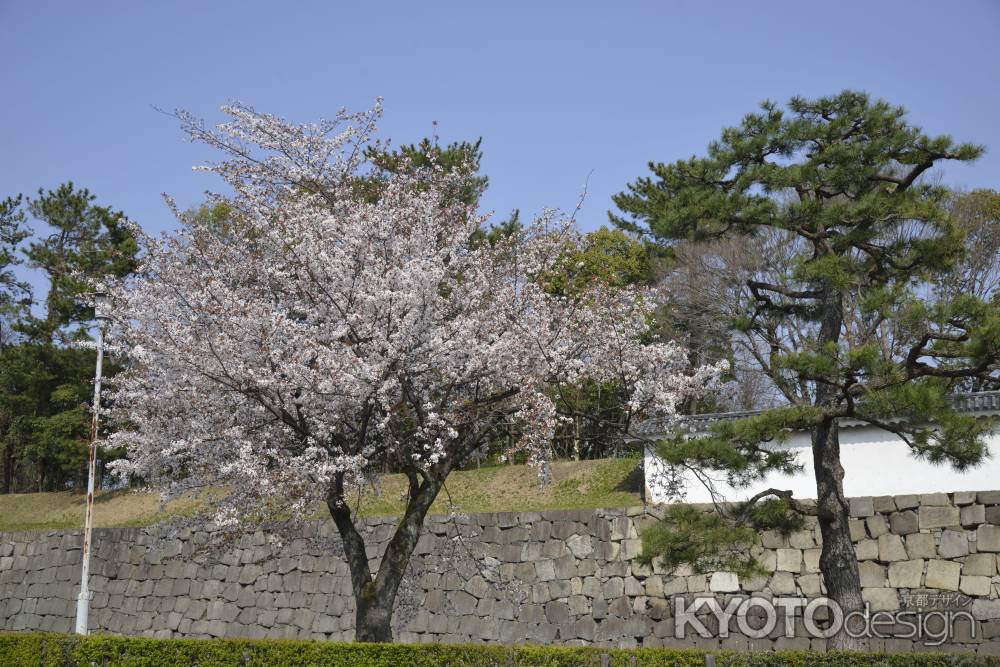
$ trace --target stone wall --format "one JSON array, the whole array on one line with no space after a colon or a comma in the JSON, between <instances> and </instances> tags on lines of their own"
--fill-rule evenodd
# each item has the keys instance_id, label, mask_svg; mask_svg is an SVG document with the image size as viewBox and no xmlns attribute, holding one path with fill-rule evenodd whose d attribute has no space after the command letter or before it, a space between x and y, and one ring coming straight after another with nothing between
<instances>
[{"instance_id":1,"label":"stone wall","mask_svg":"<svg viewBox=\"0 0 1000 667\"><path fill-rule=\"evenodd\" d=\"M755 550L769 574L743 580L730 573L697 574L687 569L669 574L633 561L640 550L639 530L662 510L652 507L623 509L547 511L430 518L410 566L396 612L396 638L412 642L521 642L634 646L671 645L734 648L823 648L823 640L781 636L780 626L765 639L749 639L735 631L728 638L675 638L672 597L714 594L724 603L735 596L816 597L824 592L819 567L819 532L814 523L789 536L765 532ZM208 529L159 528L95 530L91 630L162 637L282 637L344 640L353 638L353 608L348 573L332 521L308 523L295 538L280 544L259 531L226 548L205 549L215 535ZM851 499L851 530L856 543L865 598L875 610L956 605L975 617L975 629L961 623L950 648L1000 653L1000 577L996 566L1000 543L1000 491ZM81 531L0 533L0 629L72 631L80 560ZM373 562L393 530L393 519L371 519L363 528ZM916 646L905 639L876 640L875 649L905 650Z\"/></svg>"}]
</instances>

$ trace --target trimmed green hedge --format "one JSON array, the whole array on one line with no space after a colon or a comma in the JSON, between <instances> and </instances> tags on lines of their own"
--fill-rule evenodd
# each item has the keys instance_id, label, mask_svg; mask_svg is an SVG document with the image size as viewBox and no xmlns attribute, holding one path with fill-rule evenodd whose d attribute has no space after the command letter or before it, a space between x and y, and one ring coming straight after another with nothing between
<instances>
[{"instance_id":1,"label":"trimmed green hedge","mask_svg":"<svg viewBox=\"0 0 1000 667\"><path fill-rule=\"evenodd\" d=\"M707 651L657 648L630 649L483 645L458 645L366 644L313 641L220 639L216 640L135 638L98 635L84 638L73 635L26 633L0 633L0 667L223 667L238 666L271 667L435 667L442 666L481 667L700 667L706 664ZM1000 665L1000 658L982 656L923 653L919 654L812 653L806 652L744 653L714 652L717 667L805 667L927 667Z\"/></svg>"}]
</instances>

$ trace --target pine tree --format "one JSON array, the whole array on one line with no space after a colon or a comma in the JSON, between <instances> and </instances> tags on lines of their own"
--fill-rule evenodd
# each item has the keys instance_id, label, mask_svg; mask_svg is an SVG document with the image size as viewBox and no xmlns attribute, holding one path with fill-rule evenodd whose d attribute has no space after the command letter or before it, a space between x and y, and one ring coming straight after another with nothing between
<instances>
[{"instance_id":1,"label":"pine tree","mask_svg":"<svg viewBox=\"0 0 1000 667\"><path fill-rule=\"evenodd\" d=\"M120 277L135 271L138 248L135 238L126 225L123 213L94 203L96 197L86 189L77 190L71 181L52 191L39 190L37 199L30 200L29 209L34 218L51 228L52 233L46 236L38 233L26 252L30 267L44 271L49 282L45 318L35 322L34 335L41 338L55 337L64 343L73 337L73 326L93 320L92 309L79 299L79 295L89 289L87 281L105 275Z\"/></svg>"},{"instance_id":2,"label":"pine tree","mask_svg":"<svg viewBox=\"0 0 1000 667\"><path fill-rule=\"evenodd\" d=\"M790 249L788 265L762 266L746 281L743 313L732 325L754 351L756 362L784 397L788 404L744 420L723 423L705 438L665 441L658 449L669 463L725 473L735 486L747 485L772 471L794 472L797 464L786 451L767 446L790 429L810 430L817 487L815 510L823 541L820 565L829 595L847 611L863 607L857 562L849 531L837 421L847 418L880 427L901 437L919 458L964 469L982 461L987 452L982 438L988 424L953 410L948 393L968 378L996 377L1000 355L1000 315L997 300L933 289L963 258L966 231L956 224L944 207L948 191L920 177L944 161L972 161L982 153L982 147L956 143L948 136L930 137L907 121L905 110L848 90L839 95L812 100L792 98L786 111L768 101L708 147L707 155L667 164L651 163L652 177L639 178L613 200L624 215L611 215L618 226L643 232L662 244L723 238L751 238ZM727 511L732 526L745 526L765 517L782 520L804 507L786 491L770 489ZM842 633L832 640L833 646L850 647L853 641ZM685 528L676 516L668 529Z\"/></svg>"},{"instance_id":3,"label":"pine tree","mask_svg":"<svg viewBox=\"0 0 1000 667\"><path fill-rule=\"evenodd\" d=\"M90 289L88 281L110 276L122 277L135 269L137 244L121 213L94 203L95 197L88 191L66 183L51 191L39 190L39 198L26 201L21 195L0 201L0 404L0 494L20 490L47 491L83 482L90 425L88 402L92 393L94 351L75 344L89 339L86 333L94 315L79 296ZM30 285L18 279L12 269L20 263L42 272L50 284L42 317L30 311L32 296ZM109 359L104 366L105 375L113 375L119 368ZM104 462L121 454L102 449L100 456Z\"/></svg>"},{"instance_id":4,"label":"pine tree","mask_svg":"<svg viewBox=\"0 0 1000 667\"><path fill-rule=\"evenodd\" d=\"M29 236L29 232L24 225L26 217L22 204L24 198L20 195L0 200L0 349L12 343L13 333L12 326L24 312L31 299L30 285L16 275L14 269L24 261L20 254L22 242Z\"/></svg>"}]
</instances>

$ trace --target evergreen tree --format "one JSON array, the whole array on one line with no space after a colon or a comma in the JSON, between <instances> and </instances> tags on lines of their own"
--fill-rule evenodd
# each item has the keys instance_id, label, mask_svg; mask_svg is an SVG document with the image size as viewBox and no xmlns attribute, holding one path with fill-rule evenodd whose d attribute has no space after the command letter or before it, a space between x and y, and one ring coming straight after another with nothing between
<instances>
[{"instance_id":1,"label":"evergreen tree","mask_svg":"<svg viewBox=\"0 0 1000 667\"><path fill-rule=\"evenodd\" d=\"M481 138L474 142L460 141L441 146L435 138L424 138L416 144L403 145L395 150L373 145L366 151L366 155L377 170L370 182L376 185L385 185L387 174L431 176L430 167L434 167L447 174L459 174L463 177L450 187L449 196L467 205L476 205L488 184L488 177L479 173L482 156Z\"/></svg>"},{"instance_id":2,"label":"evergreen tree","mask_svg":"<svg viewBox=\"0 0 1000 667\"><path fill-rule=\"evenodd\" d=\"M94 354L92 350L58 346L48 342L23 341L0 351L0 460L3 467L1 493L61 490L71 484L78 487L86 482L85 471L90 424L89 400L92 389L91 381L94 367ZM102 451L100 456L103 462L115 457L115 453Z\"/></svg>"},{"instance_id":3,"label":"evergreen tree","mask_svg":"<svg viewBox=\"0 0 1000 667\"><path fill-rule=\"evenodd\" d=\"M963 380L996 376L1000 354L1000 314L996 301L934 289L963 258L966 233L945 210L947 191L920 178L941 161L974 161L983 148L927 135L907 121L905 110L848 90L836 96L812 100L792 98L786 112L770 101L710 145L706 156L666 164L650 163L653 176L640 178L613 200L623 214L611 219L667 245L686 239L756 238L783 245L790 260L785 266L766 266L746 281L743 314L732 323L737 334L752 342L758 364L788 403L748 419L721 423L708 437L663 442L659 449L668 463L725 473L734 486L746 485L773 471L792 472L798 466L787 451L768 446L790 429L810 430L817 489L815 511L823 538L820 565L828 592L847 611L863 607L857 560L848 528L848 506L843 490L838 427L841 418L865 422L899 435L918 458L963 469L978 464L987 453L983 440L988 424L953 410L948 394ZM770 489L729 511L728 519L739 528L757 519L788 520L790 512L808 510L786 491ZM664 530L684 530L698 524L674 519ZM844 648L853 642L842 632L831 643Z\"/></svg>"},{"instance_id":4,"label":"evergreen tree","mask_svg":"<svg viewBox=\"0 0 1000 667\"><path fill-rule=\"evenodd\" d=\"M76 326L93 320L93 309L80 301L79 295L88 290L88 279L97 279L104 275L120 277L135 271L138 248L134 236L127 226L122 213L94 203L95 196L86 189L78 190L69 182L49 191L39 190L37 199L29 201L31 215L53 231L46 236L38 233L28 247L27 256L30 267L43 271L49 281L45 317L35 322L33 335L40 338L56 338L64 343L73 337Z\"/></svg>"},{"instance_id":5,"label":"evergreen tree","mask_svg":"<svg viewBox=\"0 0 1000 667\"><path fill-rule=\"evenodd\" d=\"M19 195L0 200L0 349L10 344L13 339L13 325L24 313L31 300L30 284L18 278L14 271L15 267L24 263L20 253L22 242L30 235L24 224L26 216L22 205L23 197Z\"/></svg>"},{"instance_id":6,"label":"evergreen tree","mask_svg":"<svg viewBox=\"0 0 1000 667\"><path fill-rule=\"evenodd\" d=\"M374 201L379 193L394 176L408 175L416 178L423 188L428 187L433 179L446 184L448 202L457 202L472 207L477 207L490 179L480 172L482 159L481 138L474 141L457 141L441 146L436 136L432 138L425 137L415 144L405 144L396 149L378 144L369 147L365 153L373 168L367 175L358 178L359 185L369 201ZM519 210L513 210L508 218L484 227L477 228L470 240L471 244L493 243L514 233L521 228Z\"/></svg>"},{"instance_id":7,"label":"evergreen tree","mask_svg":"<svg viewBox=\"0 0 1000 667\"><path fill-rule=\"evenodd\" d=\"M94 204L95 196L68 183L52 191L39 190L39 198L28 201L27 211L33 219L30 231L21 195L0 202L0 312L3 337L0 341L0 492L57 490L84 482L90 424L88 401L91 396L95 351L76 344L89 340L87 330L93 319L92 309L82 304L81 293L90 289L87 281L105 276L125 276L135 269L137 245L120 212ZM30 312L31 286L17 279L10 268L23 263L43 273L50 283L43 317ZM118 452L101 450L102 462L118 456ZM104 373L111 376L119 369L109 359Z\"/></svg>"}]
</instances>

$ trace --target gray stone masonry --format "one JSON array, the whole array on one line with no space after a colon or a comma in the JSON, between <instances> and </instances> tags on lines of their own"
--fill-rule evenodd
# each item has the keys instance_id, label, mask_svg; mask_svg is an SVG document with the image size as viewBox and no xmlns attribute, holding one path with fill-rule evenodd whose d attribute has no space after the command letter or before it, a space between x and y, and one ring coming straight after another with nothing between
<instances>
[{"instance_id":1,"label":"gray stone masonry","mask_svg":"<svg viewBox=\"0 0 1000 667\"><path fill-rule=\"evenodd\" d=\"M818 597L826 591L818 568L822 538L813 518L793 535L764 532L753 550L767 574L744 579L730 572L697 573L687 566L668 573L659 564L644 566L637 563L643 527L663 516L661 507L612 508L429 517L399 595L394 628L397 640L409 642L488 642L615 646L697 645L709 648L822 647L822 641L797 638L746 639L734 631L726 639L674 639L672 597L715 594L722 601L738 596ZM117 634L162 637L213 637L353 639L354 611L349 575L335 528L329 520L306 524L293 538L282 543L261 532L246 535L223 549L202 550L215 536L210 525L196 530L161 527L96 530L94 535L91 630ZM865 598L875 611L911 608L947 594L976 618L975 635L968 628L945 649L1000 654L1000 491L850 499L851 533L855 541ZM80 560L81 531L0 532L0 629L69 632L73 629ZM393 530L394 518L367 519L363 528L373 567ZM875 648L903 650L920 647L897 638Z\"/></svg>"}]
</instances>

